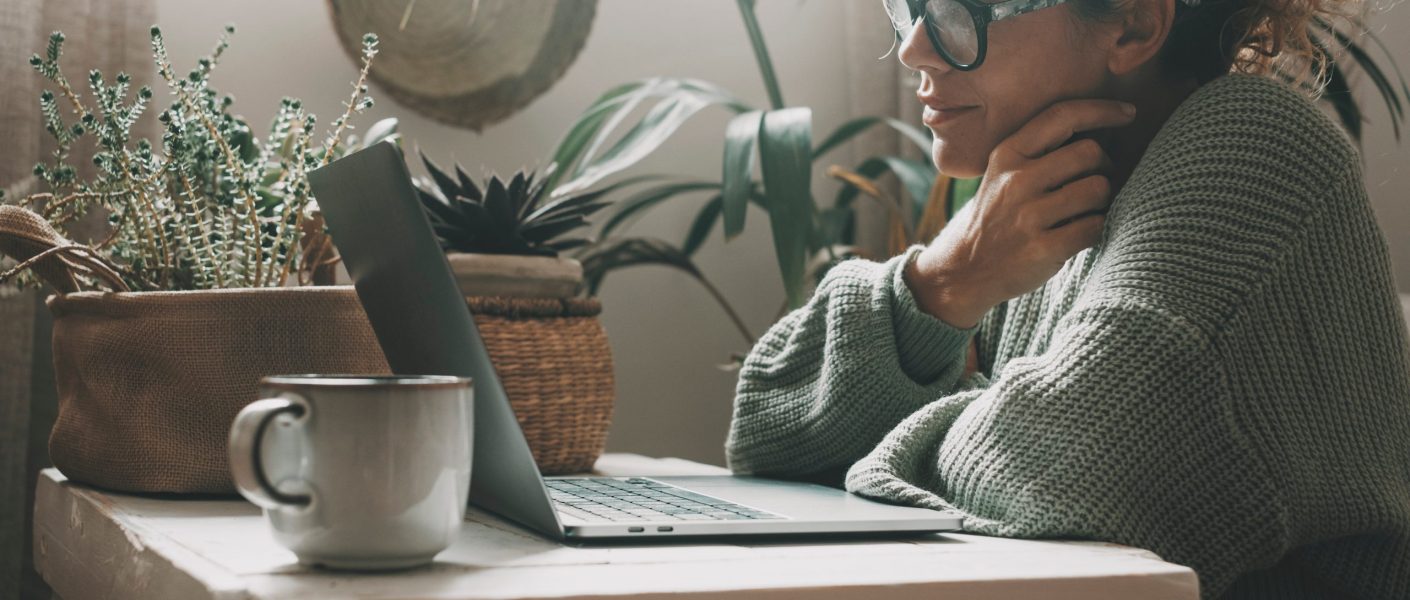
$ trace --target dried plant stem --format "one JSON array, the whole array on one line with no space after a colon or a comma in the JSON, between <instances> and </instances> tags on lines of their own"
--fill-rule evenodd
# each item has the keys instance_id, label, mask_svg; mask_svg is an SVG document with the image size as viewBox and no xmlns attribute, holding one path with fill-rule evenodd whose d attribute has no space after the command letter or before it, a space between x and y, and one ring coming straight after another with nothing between
<instances>
[{"instance_id":1,"label":"dried plant stem","mask_svg":"<svg viewBox=\"0 0 1410 600\"><path fill-rule=\"evenodd\" d=\"M346 106L344 115L337 120L337 126L325 143L325 151L321 165L325 165L331 162L335 149L348 125L350 118L354 113L365 90L371 62L371 57L364 52L363 64L358 77Z\"/></svg>"}]
</instances>

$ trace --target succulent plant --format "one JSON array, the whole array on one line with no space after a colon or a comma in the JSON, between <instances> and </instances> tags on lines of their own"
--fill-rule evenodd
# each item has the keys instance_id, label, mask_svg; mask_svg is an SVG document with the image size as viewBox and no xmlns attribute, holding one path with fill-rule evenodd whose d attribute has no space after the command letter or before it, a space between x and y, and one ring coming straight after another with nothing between
<instances>
[{"instance_id":1,"label":"succulent plant","mask_svg":"<svg viewBox=\"0 0 1410 600\"><path fill-rule=\"evenodd\" d=\"M421 153L421 158L430 176L430 180L418 180L418 194L443 249L448 252L557 256L560 252L589 244L588 238L559 238L565 234L588 224L587 217L611 203L597 201L608 189L566 196L542 204L549 191L546 184L556 165L549 165L544 178L536 181L535 172L519 170L507 182L494 174L478 186L457 163L452 177Z\"/></svg>"}]
</instances>

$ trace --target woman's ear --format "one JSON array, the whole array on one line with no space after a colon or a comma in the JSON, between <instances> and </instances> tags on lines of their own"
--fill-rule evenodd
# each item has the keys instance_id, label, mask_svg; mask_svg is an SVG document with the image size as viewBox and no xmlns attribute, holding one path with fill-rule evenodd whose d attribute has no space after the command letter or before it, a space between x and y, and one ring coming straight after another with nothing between
<instances>
[{"instance_id":1,"label":"woman's ear","mask_svg":"<svg viewBox=\"0 0 1410 600\"><path fill-rule=\"evenodd\" d=\"M1176 0L1131 0L1119 23L1120 31L1109 52L1108 59L1108 68L1113 75L1129 74L1159 55L1174 22Z\"/></svg>"}]
</instances>

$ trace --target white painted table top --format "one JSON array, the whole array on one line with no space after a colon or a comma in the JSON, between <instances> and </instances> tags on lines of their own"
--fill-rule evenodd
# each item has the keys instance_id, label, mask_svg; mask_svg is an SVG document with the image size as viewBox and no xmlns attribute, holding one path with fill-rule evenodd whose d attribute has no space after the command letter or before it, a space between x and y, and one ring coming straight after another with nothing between
<instances>
[{"instance_id":1,"label":"white painted table top","mask_svg":"<svg viewBox=\"0 0 1410 600\"><path fill-rule=\"evenodd\" d=\"M734 543L727 541L673 545L564 546L472 509L457 542L428 567L390 574L350 574L307 569L273 539L259 510L247 501L227 499L183 499L106 493L68 482L57 470L47 469L40 475L35 512L35 566L61 599L152 599L421 598L427 599L588 598L631 596L635 599L697 597L762 598L897 598L934 597L977 599L1143 598L1149 600L1198 599L1197 578L1189 568L1164 562L1148 551L1106 543L1008 539L958 534L938 534L901 541ZM608 475L682 475L727 473L724 469L677 459L653 459L631 454L608 454L597 463L597 472Z\"/></svg>"}]
</instances>

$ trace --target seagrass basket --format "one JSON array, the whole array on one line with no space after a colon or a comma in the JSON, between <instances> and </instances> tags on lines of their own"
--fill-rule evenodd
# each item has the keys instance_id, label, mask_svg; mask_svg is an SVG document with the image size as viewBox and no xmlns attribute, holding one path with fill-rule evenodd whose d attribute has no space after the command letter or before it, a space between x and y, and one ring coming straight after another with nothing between
<instances>
[{"instance_id":1,"label":"seagrass basket","mask_svg":"<svg viewBox=\"0 0 1410 600\"><path fill-rule=\"evenodd\" d=\"M599 320L601 305L596 298L471 297L466 297L495 368L541 472L551 474L588 472L603 451L612 415L615 390L610 346Z\"/></svg>"}]
</instances>

